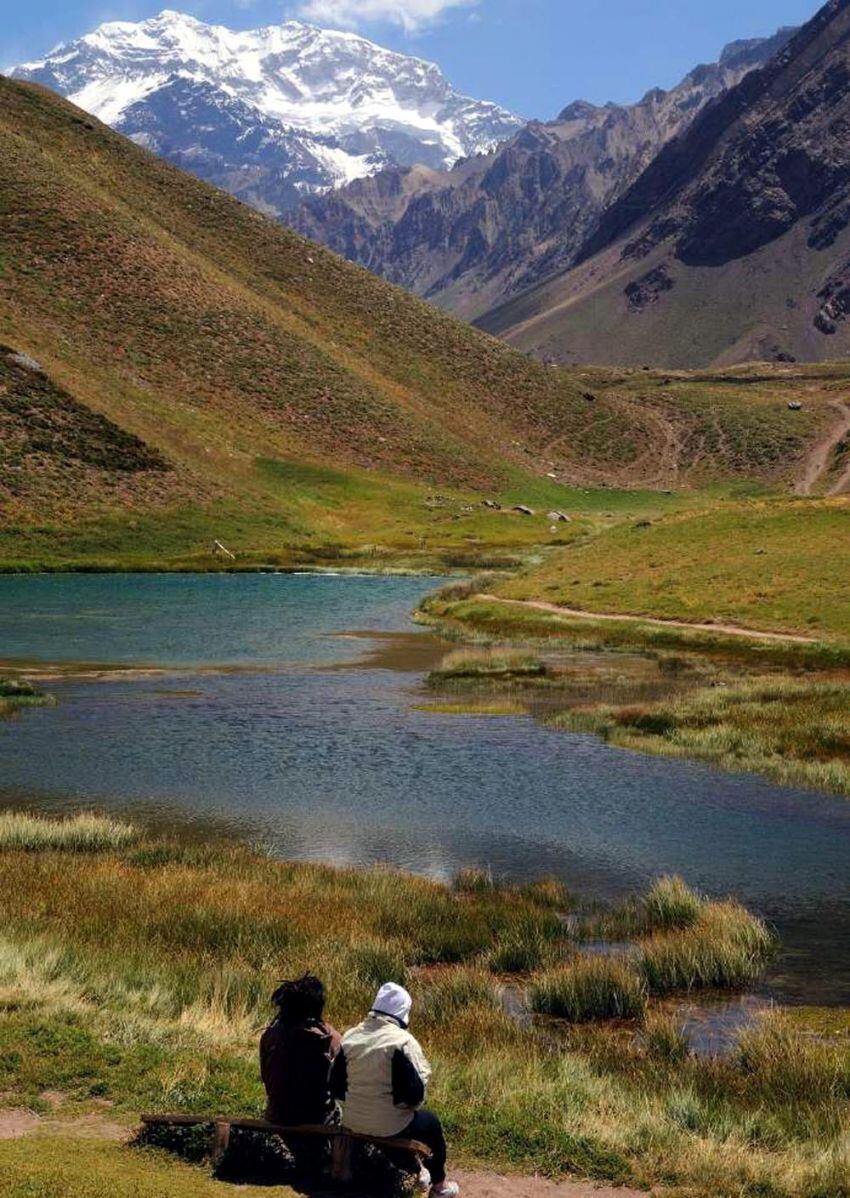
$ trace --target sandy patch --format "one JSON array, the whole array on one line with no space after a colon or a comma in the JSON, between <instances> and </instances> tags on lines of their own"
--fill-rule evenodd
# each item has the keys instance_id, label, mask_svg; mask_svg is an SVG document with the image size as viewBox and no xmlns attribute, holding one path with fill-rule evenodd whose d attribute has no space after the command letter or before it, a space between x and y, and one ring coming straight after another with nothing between
<instances>
[{"instance_id":1,"label":"sandy patch","mask_svg":"<svg viewBox=\"0 0 850 1198\"><path fill-rule=\"evenodd\" d=\"M450 1171L450 1177L458 1181L461 1187L461 1198L647 1198L645 1193L629 1189L596 1186L592 1183L553 1182L543 1178L514 1176L502 1177L495 1174L456 1172Z\"/></svg>"}]
</instances>

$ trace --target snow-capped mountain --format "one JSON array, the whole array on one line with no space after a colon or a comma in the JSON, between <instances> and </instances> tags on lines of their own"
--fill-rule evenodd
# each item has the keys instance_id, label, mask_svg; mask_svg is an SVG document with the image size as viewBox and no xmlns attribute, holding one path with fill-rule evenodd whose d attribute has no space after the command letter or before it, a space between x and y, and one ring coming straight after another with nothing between
<instances>
[{"instance_id":1,"label":"snow-capped mountain","mask_svg":"<svg viewBox=\"0 0 850 1198\"><path fill-rule=\"evenodd\" d=\"M447 168L461 158L488 151L522 126L521 119L494 104L467 98L456 91L435 64L386 50L352 33L325 30L295 20L244 33L206 24L185 14L167 10L142 23L108 22L78 40L55 47L43 60L20 65L10 74L46 85L145 146L263 209L279 215L310 194L333 188L391 165Z\"/></svg>"}]
</instances>

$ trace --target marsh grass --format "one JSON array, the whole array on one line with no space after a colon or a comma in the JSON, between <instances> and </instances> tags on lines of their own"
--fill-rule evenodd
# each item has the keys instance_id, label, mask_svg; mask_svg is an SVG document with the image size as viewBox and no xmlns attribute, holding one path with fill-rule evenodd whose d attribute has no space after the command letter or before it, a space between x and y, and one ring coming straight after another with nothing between
<instances>
[{"instance_id":1,"label":"marsh grass","mask_svg":"<svg viewBox=\"0 0 850 1198\"><path fill-rule=\"evenodd\" d=\"M614 907L586 914L578 923L575 930L577 938L584 941L617 941L634 940L660 932L678 930L693 926L710 904L679 877L664 875L654 881L646 895L629 897Z\"/></svg>"},{"instance_id":2,"label":"marsh grass","mask_svg":"<svg viewBox=\"0 0 850 1198\"><path fill-rule=\"evenodd\" d=\"M53 697L40 691L31 683L25 679L9 678L0 677L0 717L12 715L22 708L54 705Z\"/></svg>"},{"instance_id":3,"label":"marsh grass","mask_svg":"<svg viewBox=\"0 0 850 1198\"><path fill-rule=\"evenodd\" d=\"M538 969L528 983L539 992L538 1008L595 1022L554 1025L515 1020L502 1010L488 954L525 943L558 953L571 951L560 914L573 903L558 883L514 888L485 875L456 889L389 870L360 871L275 862L236 845L179 845L143 839L120 848L74 855L49 848L0 852L0 1087L6 1104L47 1112L44 1091L61 1091L69 1115L111 1102L110 1118L134 1124L141 1109L258 1115L264 1107L256 1060L257 1035L271 1014L267 998L280 978L311 968L323 975L330 995L328 1017L342 1029L361 1018L385 973L405 977L414 995L414 1025L436 1069L431 1102L446 1122L455 1161L503 1170L560 1175L570 1171L609 1182L672 1186L683 1198L841 1198L843 1074L826 1071L815 1086L810 1058L753 1042L726 1062L679 1058L675 1034L659 1027L650 1003L647 1026L632 1027L646 1004L646 986L638 971L639 945L627 959L593 958ZM110 1146L41 1139L0 1146L0 1170L13 1198L200 1198L212 1192L205 1174ZM790 1107L780 1066L799 1076L796 1088L817 1095L802 1118ZM685 938L715 919L708 904L692 927L657 934Z\"/></svg>"},{"instance_id":4,"label":"marsh grass","mask_svg":"<svg viewBox=\"0 0 850 1198\"><path fill-rule=\"evenodd\" d=\"M689 888L682 878L677 876L669 876L658 879L652 886L643 900L643 906L649 926L659 930L671 930L691 927L696 923L705 908L705 904L699 895Z\"/></svg>"},{"instance_id":5,"label":"marsh grass","mask_svg":"<svg viewBox=\"0 0 850 1198\"><path fill-rule=\"evenodd\" d=\"M678 1065L687 1059L690 1049L688 1038L680 1022L670 1015L654 1012L646 1022L644 1037L647 1052L654 1058L667 1064Z\"/></svg>"},{"instance_id":6,"label":"marsh grass","mask_svg":"<svg viewBox=\"0 0 850 1198\"><path fill-rule=\"evenodd\" d=\"M528 974L540 969L554 958L553 943L540 935L513 933L499 941L485 954L484 961L488 969L497 974Z\"/></svg>"},{"instance_id":7,"label":"marsh grass","mask_svg":"<svg viewBox=\"0 0 850 1198\"><path fill-rule=\"evenodd\" d=\"M738 1058L744 1074L761 1095L773 1102L802 1107L817 1106L834 1109L837 1117L850 1096L850 1040L825 1040L804 1032L794 1026L783 1012L764 1015L755 1026L744 1030L738 1044Z\"/></svg>"},{"instance_id":8,"label":"marsh grass","mask_svg":"<svg viewBox=\"0 0 850 1198\"><path fill-rule=\"evenodd\" d=\"M657 933L641 945L637 966L651 994L662 995L675 991L701 989L741 989L757 980L775 949L775 939L764 923L735 902L704 904L695 924L682 930Z\"/></svg>"},{"instance_id":9,"label":"marsh grass","mask_svg":"<svg viewBox=\"0 0 850 1198\"><path fill-rule=\"evenodd\" d=\"M90 813L82 813L61 819L49 819L17 812L1 812L0 817L0 851L26 850L31 851L51 850L77 853L98 852L108 849L122 849L137 841L140 835L139 830L129 823Z\"/></svg>"},{"instance_id":10,"label":"marsh grass","mask_svg":"<svg viewBox=\"0 0 850 1198\"><path fill-rule=\"evenodd\" d=\"M520 649L494 647L478 649L469 648L457 650L447 655L442 662L429 676L429 685L436 686L466 680L486 679L505 680L543 677L547 671L538 654Z\"/></svg>"},{"instance_id":11,"label":"marsh grass","mask_svg":"<svg viewBox=\"0 0 850 1198\"><path fill-rule=\"evenodd\" d=\"M629 963L608 957L596 956L581 956L571 963L541 974L534 979L530 991L530 1003L534 1012L578 1023L594 1020L622 1020L641 1019L646 1011L647 993L643 981Z\"/></svg>"}]
</instances>

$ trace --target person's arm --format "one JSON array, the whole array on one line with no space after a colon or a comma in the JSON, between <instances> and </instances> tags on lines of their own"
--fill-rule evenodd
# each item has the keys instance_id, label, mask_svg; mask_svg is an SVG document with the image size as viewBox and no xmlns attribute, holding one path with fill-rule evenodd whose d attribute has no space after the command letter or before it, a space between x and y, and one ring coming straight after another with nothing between
<instances>
[{"instance_id":1,"label":"person's arm","mask_svg":"<svg viewBox=\"0 0 850 1198\"><path fill-rule=\"evenodd\" d=\"M347 1063L344 1050L340 1049L334 1059L331 1067L329 1080L331 1097L336 1101L345 1102L347 1096L348 1086Z\"/></svg>"},{"instance_id":2,"label":"person's arm","mask_svg":"<svg viewBox=\"0 0 850 1198\"><path fill-rule=\"evenodd\" d=\"M427 1093L427 1087L431 1073L431 1069L418 1043L412 1038L404 1048L396 1049L392 1061L392 1082L393 1100L395 1105L416 1110L424 1104Z\"/></svg>"}]
</instances>

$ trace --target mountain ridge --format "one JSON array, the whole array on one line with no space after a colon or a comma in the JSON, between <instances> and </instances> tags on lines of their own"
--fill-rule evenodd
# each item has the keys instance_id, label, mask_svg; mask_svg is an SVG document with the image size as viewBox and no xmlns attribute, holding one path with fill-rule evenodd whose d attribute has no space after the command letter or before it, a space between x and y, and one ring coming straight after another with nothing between
<instances>
[{"instance_id":1,"label":"mountain ridge","mask_svg":"<svg viewBox=\"0 0 850 1198\"><path fill-rule=\"evenodd\" d=\"M323 196L309 198L288 218L299 231L389 279L467 318L476 318L502 300L571 263L607 206L634 182L658 151L692 121L698 112L784 45L792 30L785 27L771 38L729 43L717 63L696 67L672 90L651 89L636 105L595 105L580 100L566 106L554 122L531 122L490 154L459 164L448 173L431 173L418 168L385 171Z\"/></svg>"},{"instance_id":2,"label":"mountain ridge","mask_svg":"<svg viewBox=\"0 0 850 1198\"><path fill-rule=\"evenodd\" d=\"M168 9L143 22L107 22L77 40L59 45L42 58L13 68L12 78L45 84L146 147L277 216L306 194L332 187L393 163L423 162L442 167L492 146L523 123L493 102L472 100L455 90L435 64L385 49L353 33L328 30L298 20L253 30L235 31Z\"/></svg>"},{"instance_id":3,"label":"mountain ridge","mask_svg":"<svg viewBox=\"0 0 850 1198\"><path fill-rule=\"evenodd\" d=\"M850 125L850 6L847 0L830 0L777 56L704 111L686 132L670 142L634 184L608 209L578 255L577 265L489 312L479 323L518 346L561 362L587 360L692 367L757 359L821 361L848 353L850 342L846 321L850 306L850 157L847 134Z\"/></svg>"}]
</instances>

